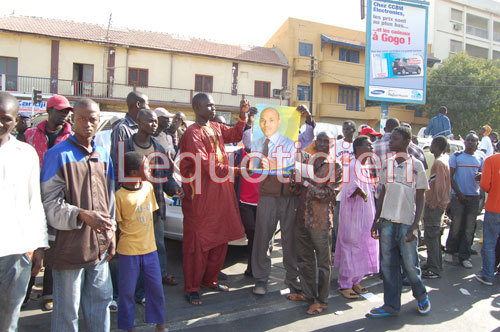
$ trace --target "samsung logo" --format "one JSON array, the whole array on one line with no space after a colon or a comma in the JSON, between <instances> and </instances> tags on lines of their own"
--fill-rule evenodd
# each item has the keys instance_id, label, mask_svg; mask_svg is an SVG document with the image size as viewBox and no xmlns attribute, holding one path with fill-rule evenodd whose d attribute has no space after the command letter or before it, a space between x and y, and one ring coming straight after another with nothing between
<instances>
[{"instance_id":1,"label":"samsung logo","mask_svg":"<svg viewBox=\"0 0 500 332\"><path fill-rule=\"evenodd\" d=\"M385 93L385 91L383 90L375 90L371 91L371 94L376 95L386 94Z\"/></svg>"}]
</instances>

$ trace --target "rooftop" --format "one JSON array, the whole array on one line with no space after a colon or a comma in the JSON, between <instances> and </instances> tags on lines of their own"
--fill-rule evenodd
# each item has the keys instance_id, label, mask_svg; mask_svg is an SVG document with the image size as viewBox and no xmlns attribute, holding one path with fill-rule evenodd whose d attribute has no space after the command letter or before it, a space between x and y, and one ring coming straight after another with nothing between
<instances>
[{"instance_id":1,"label":"rooftop","mask_svg":"<svg viewBox=\"0 0 500 332\"><path fill-rule=\"evenodd\" d=\"M288 63L282 52L275 48L261 47L247 47L218 43L201 39L183 37L165 33L117 28L112 27L108 29L101 25L37 17L12 15L0 17L0 31L30 34L44 37L91 42L105 44L112 46L132 47L188 54L221 58L279 66L288 67Z\"/></svg>"}]
</instances>

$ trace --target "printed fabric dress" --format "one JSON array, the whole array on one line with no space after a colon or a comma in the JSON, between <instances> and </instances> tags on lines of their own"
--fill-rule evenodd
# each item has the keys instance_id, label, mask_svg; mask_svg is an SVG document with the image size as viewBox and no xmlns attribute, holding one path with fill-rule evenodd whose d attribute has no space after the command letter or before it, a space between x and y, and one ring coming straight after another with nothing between
<instances>
[{"instance_id":1,"label":"printed fabric dress","mask_svg":"<svg viewBox=\"0 0 500 332\"><path fill-rule=\"evenodd\" d=\"M371 230L376 210L374 198L375 186L369 182L369 170L360 163L357 159L352 159L349 165L349 173L344 175L344 181L341 193L341 204L339 214L339 223L334 262L334 266L339 268L339 280L341 276L351 280L356 279L360 280L365 275L379 272L379 242L371 237ZM361 197L357 195L353 198L350 197L355 191L357 187L361 188L367 195L367 203Z\"/></svg>"}]
</instances>

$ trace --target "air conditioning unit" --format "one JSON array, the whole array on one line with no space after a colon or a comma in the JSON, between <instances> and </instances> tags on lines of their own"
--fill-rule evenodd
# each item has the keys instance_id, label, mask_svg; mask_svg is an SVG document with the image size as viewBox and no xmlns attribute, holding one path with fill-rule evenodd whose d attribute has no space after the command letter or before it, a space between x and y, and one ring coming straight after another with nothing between
<instances>
[{"instance_id":1,"label":"air conditioning unit","mask_svg":"<svg viewBox=\"0 0 500 332\"><path fill-rule=\"evenodd\" d=\"M462 28L462 24L458 23L453 23L453 30L458 31L460 31Z\"/></svg>"},{"instance_id":2,"label":"air conditioning unit","mask_svg":"<svg viewBox=\"0 0 500 332\"><path fill-rule=\"evenodd\" d=\"M279 98L281 95L281 89L273 89L273 97L275 98Z\"/></svg>"}]
</instances>

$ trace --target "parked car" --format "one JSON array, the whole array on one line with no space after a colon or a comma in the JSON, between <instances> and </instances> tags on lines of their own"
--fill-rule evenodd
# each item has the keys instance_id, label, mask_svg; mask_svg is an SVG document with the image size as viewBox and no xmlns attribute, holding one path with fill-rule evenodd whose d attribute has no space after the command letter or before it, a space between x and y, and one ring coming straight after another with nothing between
<instances>
[{"instance_id":1,"label":"parked car","mask_svg":"<svg viewBox=\"0 0 500 332\"><path fill-rule=\"evenodd\" d=\"M456 140L448 139L448 142L450 146L450 155L454 153L459 151L463 151L465 148L464 144L461 140ZM432 137L418 137L418 145L422 148L430 147L432 141Z\"/></svg>"},{"instance_id":2,"label":"parked car","mask_svg":"<svg viewBox=\"0 0 500 332\"><path fill-rule=\"evenodd\" d=\"M392 63L392 67L393 75L398 75L399 73L402 75L409 75L414 74L419 75L421 72L421 66L417 64L412 64L408 63L409 58L396 58Z\"/></svg>"},{"instance_id":3,"label":"parked car","mask_svg":"<svg viewBox=\"0 0 500 332\"><path fill-rule=\"evenodd\" d=\"M175 197L166 197L167 203L166 215L166 219L164 227L164 236L170 239L182 241L183 237L183 223L182 202L178 197L174 196ZM229 245L242 246L247 245L248 241L246 237L230 242Z\"/></svg>"},{"instance_id":4,"label":"parked car","mask_svg":"<svg viewBox=\"0 0 500 332\"><path fill-rule=\"evenodd\" d=\"M318 122L317 122L315 127L314 130L314 134L315 138L320 132L327 132L331 137L337 139L338 135L342 135L342 127L343 126L330 123ZM300 129L300 133L305 131L305 124L303 124Z\"/></svg>"}]
</instances>

